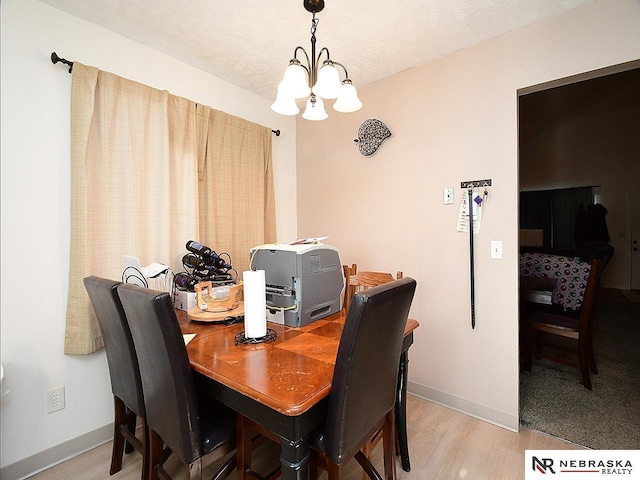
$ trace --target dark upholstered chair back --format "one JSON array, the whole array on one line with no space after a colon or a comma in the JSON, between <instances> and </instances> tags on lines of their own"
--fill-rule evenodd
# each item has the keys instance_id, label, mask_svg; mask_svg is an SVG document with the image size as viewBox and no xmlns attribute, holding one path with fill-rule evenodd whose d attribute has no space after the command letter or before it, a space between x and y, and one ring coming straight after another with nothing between
<instances>
[{"instance_id":1,"label":"dark upholstered chair back","mask_svg":"<svg viewBox=\"0 0 640 480\"><path fill-rule=\"evenodd\" d=\"M146 408L147 423L181 459L187 465L203 456L203 451L199 420L199 413L193 376L181 330L169 294L129 284L122 284L117 288L131 331L138 356Z\"/></svg>"},{"instance_id":2,"label":"dark upholstered chair back","mask_svg":"<svg viewBox=\"0 0 640 480\"><path fill-rule=\"evenodd\" d=\"M399 364L405 327L416 286L416 281L408 277L368 289L355 295L351 302L337 354L335 370L330 394L324 443L326 457L338 465L344 459L352 457L367 440L367 436L375 426L394 407Z\"/></svg>"},{"instance_id":3,"label":"dark upholstered chair back","mask_svg":"<svg viewBox=\"0 0 640 480\"><path fill-rule=\"evenodd\" d=\"M109 369L113 394L122 400L126 405L139 416L144 417L145 413L143 394L137 356L130 330L117 291L117 286L121 283L94 276L90 276L83 280L85 288L92 304L103 338Z\"/></svg>"}]
</instances>

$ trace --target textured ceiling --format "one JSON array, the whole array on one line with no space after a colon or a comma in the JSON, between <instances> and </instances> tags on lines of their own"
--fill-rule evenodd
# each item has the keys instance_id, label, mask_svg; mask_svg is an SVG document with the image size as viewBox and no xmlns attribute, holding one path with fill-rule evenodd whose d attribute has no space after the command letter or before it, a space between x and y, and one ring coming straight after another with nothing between
<instances>
[{"instance_id":1,"label":"textured ceiling","mask_svg":"<svg viewBox=\"0 0 640 480\"><path fill-rule=\"evenodd\" d=\"M266 98L272 99L295 47L299 45L310 51L311 14L304 9L302 0L40 0L45 3L104 27L128 38L158 50ZM587 0L328 0L323 11L318 14L317 48L328 47L332 59L345 65L355 86L359 87L490 38L594 1ZM90 65L92 59L77 59Z\"/></svg>"}]
</instances>

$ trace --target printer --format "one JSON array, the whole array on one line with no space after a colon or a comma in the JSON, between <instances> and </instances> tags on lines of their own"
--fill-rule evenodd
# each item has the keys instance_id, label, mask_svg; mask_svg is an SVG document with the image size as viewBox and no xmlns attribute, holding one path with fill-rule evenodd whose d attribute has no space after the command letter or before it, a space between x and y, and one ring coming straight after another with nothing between
<instances>
[{"instance_id":1,"label":"printer","mask_svg":"<svg viewBox=\"0 0 640 480\"><path fill-rule=\"evenodd\" d=\"M250 252L250 269L255 270L265 270L267 310L267 320L295 327L299 327L339 311L341 307L341 295L344 285L344 277L338 252L335 247L322 244L272 244L252 248Z\"/></svg>"}]
</instances>

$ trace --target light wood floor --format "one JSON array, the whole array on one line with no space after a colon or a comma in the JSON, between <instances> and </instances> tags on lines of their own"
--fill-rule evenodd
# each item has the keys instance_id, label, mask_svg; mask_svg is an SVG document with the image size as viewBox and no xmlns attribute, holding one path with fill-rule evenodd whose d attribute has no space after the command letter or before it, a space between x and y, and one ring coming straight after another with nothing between
<instances>
[{"instance_id":1,"label":"light wood floor","mask_svg":"<svg viewBox=\"0 0 640 480\"><path fill-rule=\"evenodd\" d=\"M513 480L524 479L524 457L526 449L580 449L581 447L541 433L527 430L515 433L455 411L409 395L408 408L409 440L412 470L404 473L398 460L398 479L450 480L466 478L476 480ZM31 480L76 480L113 479L140 480L141 457L135 452L125 456L122 472L110 477L108 473L111 453L111 442L103 445L31 477ZM263 474L270 471L278 462L276 444L265 444L258 449L254 458L255 469ZM168 461L168 468L176 480L184 480L187 471L173 455ZM351 461L347 469L346 480L362 480L362 471L356 461ZM212 459L210 466L205 469L203 478L210 478L222 460ZM374 465L382 471L381 442L374 452ZM235 473L227 478L235 480ZM326 478L326 473L322 473L321 479Z\"/></svg>"}]
</instances>

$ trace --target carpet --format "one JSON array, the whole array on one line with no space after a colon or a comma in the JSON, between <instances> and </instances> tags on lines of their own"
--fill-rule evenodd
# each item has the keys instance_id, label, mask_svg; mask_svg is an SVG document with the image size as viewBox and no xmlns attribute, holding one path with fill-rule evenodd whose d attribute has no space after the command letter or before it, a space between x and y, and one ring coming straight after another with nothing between
<instances>
[{"instance_id":1,"label":"carpet","mask_svg":"<svg viewBox=\"0 0 640 480\"><path fill-rule=\"evenodd\" d=\"M639 303L640 303L640 291L636 290L621 290L620 292L624 295L626 299L632 302Z\"/></svg>"},{"instance_id":2,"label":"carpet","mask_svg":"<svg viewBox=\"0 0 640 480\"><path fill-rule=\"evenodd\" d=\"M592 449L640 449L640 303L631 302L618 290L602 289L596 309L594 328L594 351L599 374L592 376L593 390L589 391L582 384L579 370L542 359L534 359L531 371L520 373L520 423L524 427L546 433Z\"/></svg>"}]
</instances>

